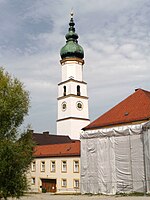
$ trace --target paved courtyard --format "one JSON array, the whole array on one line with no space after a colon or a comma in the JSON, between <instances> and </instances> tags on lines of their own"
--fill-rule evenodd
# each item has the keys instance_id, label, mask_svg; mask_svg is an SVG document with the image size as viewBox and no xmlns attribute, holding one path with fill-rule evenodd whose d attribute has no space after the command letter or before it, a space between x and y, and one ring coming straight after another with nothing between
<instances>
[{"instance_id":1,"label":"paved courtyard","mask_svg":"<svg viewBox=\"0 0 150 200\"><path fill-rule=\"evenodd\" d=\"M133 197L131 196L126 197L114 196L101 196L97 195L93 196L95 195L89 196L91 195L52 195L48 193L45 193L41 194L33 194L27 195L19 199L22 200L98 200L96 199L105 200L150 200L150 197L144 196Z\"/></svg>"}]
</instances>

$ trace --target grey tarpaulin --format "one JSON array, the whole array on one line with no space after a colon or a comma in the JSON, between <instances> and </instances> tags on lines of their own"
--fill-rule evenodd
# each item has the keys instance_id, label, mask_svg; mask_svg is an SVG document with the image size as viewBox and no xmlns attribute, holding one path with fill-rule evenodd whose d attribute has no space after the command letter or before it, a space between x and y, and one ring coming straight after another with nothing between
<instances>
[{"instance_id":1,"label":"grey tarpaulin","mask_svg":"<svg viewBox=\"0 0 150 200\"><path fill-rule=\"evenodd\" d=\"M86 131L81 134L81 193L104 194L114 194L122 192L150 192L150 131L149 127L150 123L143 123L139 124L130 126L123 126L118 128L112 129L101 129L94 131Z\"/></svg>"}]
</instances>

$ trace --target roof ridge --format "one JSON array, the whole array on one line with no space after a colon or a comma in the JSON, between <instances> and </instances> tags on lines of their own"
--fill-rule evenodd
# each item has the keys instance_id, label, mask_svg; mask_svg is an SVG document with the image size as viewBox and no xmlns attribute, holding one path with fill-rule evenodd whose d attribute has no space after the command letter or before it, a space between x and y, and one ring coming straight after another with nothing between
<instances>
[{"instance_id":1,"label":"roof ridge","mask_svg":"<svg viewBox=\"0 0 150 200\"><path fill-rule=\"evenodd\" d=\"M150 99L150 92L146 90L142 90L145 96L149 99Z\"/></svg>"},{"instance_id":2,"label":"roof ridge","mask_svg":"<svg viewBox=\"0 0 150 200\"><path fill-rule=\"evenodd\" d=\"M101 117L105 115L119 105L127 99L135 94L135 92L129 95L129 96L122 100L118 103L117 103L111 108L107 111L105 112L93 121L92 123ZM87 125L87 127L88 127L88 126ZM85 126L85 128L86 128L86 127ZM84 129L83 128L83 130L84 130Z\"/></svg>"},{"instance_id":3,"label":"roof ridge","mask_svg":"<svg viewBox=\"0 0 150 200\"><path fill-rule=\"evenodd\" d=\"M87 126L82 129L85 130L86 130L98 127L102 127L107 125L113 125L122 123L126 123L130 122L137 121L144 119L148 119L146 118L149 117L150 111L150 92L139 88L140 89L136 89L134 93L131 94L104 113L97 118Z\"/></svg>"}]
</instances>

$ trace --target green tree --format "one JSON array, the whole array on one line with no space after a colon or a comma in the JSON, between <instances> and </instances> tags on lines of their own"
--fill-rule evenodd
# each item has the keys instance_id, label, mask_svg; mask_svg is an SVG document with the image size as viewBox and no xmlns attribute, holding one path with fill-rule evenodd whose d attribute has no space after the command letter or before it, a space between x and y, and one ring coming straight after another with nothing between
<instances>
[{"instance_id":1,"label":"green tree","mask_svg":"<svg viewBox=\"0 0 150 200\"><path fill-rule=\"evenodd\" d=\"M19 198L28 188L27 176L27 171L29 167L32 160L33 146L32 136L31 131L27 130L22 133L19 132L19 126L23 123L24 117L28 114L29 104L29 94L24 88L23 84L17 79L11 77L8 73L3 70L5 69L0 68L0 197L3 197L5 199L10 196ZM18 135L20 136L18 140Z\"/></svg>"},{"instance_id":2,"label":"green tree","mask_svg":"<svg viewBox=\"0 0 150 200\"><path fill-rule=\"evenodd\" d=\"M29 107L29 93L25 90L23 85L17 78L13 78L6 72L5 72L3 68L0 68L0 139L5 138L12 138L12 136L16 136L16 130L22 123L25 116L27 115Z\"/></svg>"}]
</instances>

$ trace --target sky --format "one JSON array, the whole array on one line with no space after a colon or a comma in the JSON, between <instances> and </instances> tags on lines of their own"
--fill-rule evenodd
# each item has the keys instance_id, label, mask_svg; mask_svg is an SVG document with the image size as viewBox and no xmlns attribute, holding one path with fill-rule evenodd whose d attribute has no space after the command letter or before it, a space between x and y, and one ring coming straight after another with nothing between
<instances>
[{"instance_id":1,"label":"sky","mask_svg":"<svg viewBox=\"0 0 150 200\"><path fill-rule=\"evenodd\" d=\"M30 95L30 109L29 114L25 119L23 126L25 128L29 123L35 132L39 132L48 131L54 134L56 133L57 107L57 86L61 81L60 49L66 44L65 35L68 31L71 10L73 9L76 32L79 36L79 44L83 47L85 55L84 59L85 61L83 76L88 85L89 107L90 120L92 121L134 92L135 88L141 88L146 90L150 90L150 0L91 0L92 1L83 0L0 0L0 65L13 76L17 78L24 83L25 89L29 91Z\"/></svg>"}]
</instances>

